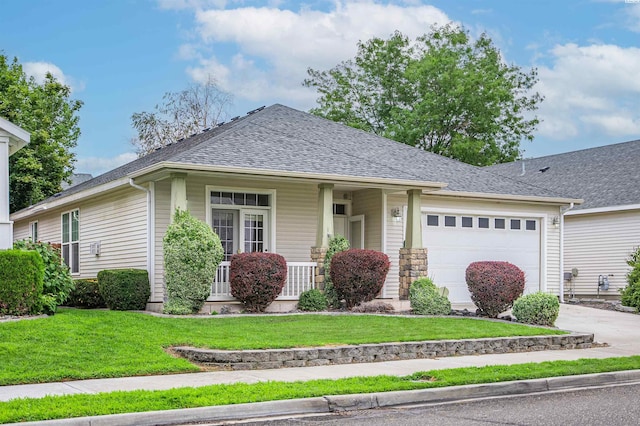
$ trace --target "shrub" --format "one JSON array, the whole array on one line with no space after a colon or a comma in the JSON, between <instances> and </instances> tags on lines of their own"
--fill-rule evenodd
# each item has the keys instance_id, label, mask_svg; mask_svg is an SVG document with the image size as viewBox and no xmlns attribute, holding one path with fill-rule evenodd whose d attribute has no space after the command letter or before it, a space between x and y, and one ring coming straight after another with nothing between
<instances>
[{"instance_id":1,"label":"shrub","mask_svg":"<svg viewBox=\"0 0 640 426\"><path fill-rule=\"evenodd\" d=\"M625 306L634 307L638 310L640 310L640 246L628 257L627 263L631 268L627 275L627 280L628 284L625 288L621 290L621 303Z\"/></svg>"},{"instance_id":2,"label":"shrub","mask_svg":"<svg viewBox=\"0 0 640 426\"><path fill-rule=\"evenodd\" d=\"M41 309L41 298L43 289L44 269L44 264L41 257L36 251L14 250L2 250L0 254L0 315L26 315L32 313L38 313Z\"/></svg>"},{"instance_id":3,"label":"shrub","mask_svg":"<svg viewBox=\"0 0 640 426\"><path fill-rule=\"evenodd\" d=\"M390 304L385 302L379 301L373 301L365 302L358 305L352 308L351 311L355 313L389 313L394 311L396 309Z\"/></svg>"},{"instance_id":4,"label":"shrub","mask_svg":"<svg viewBox=\"0 0 640 426\"><path fill-rule=\"evenodd\" d=\"M560 305L557 297L551 294L541 292L537 292L522 296L513 303L512 314L516 317L517 321L523 323L547 326L553 326L559 314Z\"/></svg>"},{"instance_id":5,"label":"shrub","mask_svg":"<svg viewBox=\"0 0 640 426\"><path fill-rule=\"evenodd\" d=\"M41 299L41 305L45 313L52 316L56 311L58 306L64 304L69 296L74 287L74 282L71 276L68 266L62 261L59 247L54 247L51 243L35 242L28 239L14 242L14 249L31 250L35 250L42 258L44 265L43 297Z\"/></svg>"},{"instance_id":6,"label":"shrub","mask_svg":"<svg viewBox=\"0 0 640 426\"><path fill-rule=\"evenodd\" d=\"M493 261L472 262L466 269L466 280L471 296L472 300L479 309L481 314L495 319L501 313L509 309L517 298L523 294L525 283L524 272L516 266L507 262Z\"/></svg>"},{"instance_id":7,"label":"shrub","mask_svg":"<svg viewBox=\"0 0 640 426\"><path fill-rule=\"evenodd\" d=\"M298 305L298 309L305 311L322 311L327 310L328 306L327 298L324 293L317 289L311 289L301 293L299 297Z\"/></svg>"},{"instance_id":8,"label":"shrub","mask_svg":"<svg viewBox=\"0 0 640 426\"><path fill-rule=\"evenodd\" d=\"M211 286L214 280L217 269L224 255L220 239L213 231L210 226L194 217L187 211L176 210L173 221L169 226L163 239L166 293L167 299L164 308L165 313L175 314L198 313L211 293Z\"/></svg>"},{"instance_id":9,"label":"shrub","mask_svg":"<svg viewBox=\"0 0 640 426\"><path fill-rule=\"evenodd\" d=\"M330 274L331 260L336 253L342 252L348 250L350 246L349 242L343 235L336 235L330 239L329 246L324 259L324 292L330 307L334 309L341 309L341 300L336 291L331 280Z\"/></svg>"},{"instance_id":10,"label":"shrub","mask_svg":"<svg viewBox=\"0 0 640 426\"><path fill-rule=\"evenodd\" d=\"M287 273L287 267L285 259L280 255L273 253L252 252L232 255L230 269L230 280L231 294L242 303L245 310L249 312L263 312L276 298L282 290L285 284Z\"/></svg>"},{"instance_id":11,"label":"shrub","mask_svg":"<svg viewBox=\"0 0 640 426\"><path fill-rule=\"evenodd\" d=\"M390 266L388 258L386 254L372 250L351 249L343 252L336 253L331 260L331 280L340 298L345 300L347 308L351 308L360 303L372 300L381 290Z\"/></svg>"},{"instance_id":12,"label":"shrub","mask_svg":"<svg viewBox=\"0 0 640 426\"><path fill-rule=\"evenodd\" d=\"M75 289L70 294L66 304L68 306L91 309L106 307L105 301L100 293L97 279L75 279Z\"/></svg>"},{"instance_id":13,"label":"shrub","mask_svg":"<svg viewBox=\"0 0 640 426\"><path fill-rule=\"evenodd\" d=\"M103 270L98 273L98 283L99 291L103 298L108 308L112 310L145 310L147 302L150 296L150 287L148 273L146 270L131 269L116 269L114 270Z\"/></svg>"},{"instance_id":14,"label":"shrub","mask_svg":"<svg viewBox=\"0 0 640 426\"><path fill-rule=\"evenodd\" d=\"M410 285L409 294L410 305L413 312L420 315L448 315L451 311L451 304L447 297L442 294L430 278L419 278Z\"/></svg>"}]
</instances>

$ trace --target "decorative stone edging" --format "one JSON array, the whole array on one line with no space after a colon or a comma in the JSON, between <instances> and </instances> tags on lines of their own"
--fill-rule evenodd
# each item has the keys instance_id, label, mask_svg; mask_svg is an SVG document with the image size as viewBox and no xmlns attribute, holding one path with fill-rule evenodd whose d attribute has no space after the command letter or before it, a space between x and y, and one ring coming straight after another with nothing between
<instances>
[{"instance_id":1,"label":"decorative stone edging","mask_svg":"<svg viewBox=\"0 0 640 426\"><path fill-rule=\"evenodd\" d=\"M284 349L250 350L231 351L204 349L188 347L176 347L172 348L175 353L195 363L205 366L231 370L271 369L290 367L304 367L337 364L366 363L425 358L538 351L551 350L592 348L593 344L594 334L573 333L565 335L493 338L391 343Z\"/></svg>"}]
</instances>

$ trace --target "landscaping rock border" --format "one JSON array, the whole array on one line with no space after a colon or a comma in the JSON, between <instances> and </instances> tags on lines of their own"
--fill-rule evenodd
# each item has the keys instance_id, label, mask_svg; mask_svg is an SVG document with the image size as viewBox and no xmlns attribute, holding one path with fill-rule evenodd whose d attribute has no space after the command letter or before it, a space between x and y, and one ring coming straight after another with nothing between
<instances>
[{"instance_id":1,"label":"landscaping rock border","mask_svg":"<svg viewBox=\"0 0 640 426\"><path fill-rule=\"evenodd\" d=\"M492 338L371 344L285 349L247 350L234 351L203 349L188 347L173 347L173 352L197 364L218 369L235 370L270 369L293 367L304 367L340 364L381 362L400 360L457 356L571 349L586 349L594 346L594 334L573 333L564 335Z\"/></svg>"}]
</instances>

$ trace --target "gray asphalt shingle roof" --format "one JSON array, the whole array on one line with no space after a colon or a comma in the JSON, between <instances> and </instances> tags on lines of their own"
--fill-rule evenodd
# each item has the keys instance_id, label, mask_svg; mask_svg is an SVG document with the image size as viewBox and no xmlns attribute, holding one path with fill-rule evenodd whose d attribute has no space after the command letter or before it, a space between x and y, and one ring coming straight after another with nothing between
<instances>
[{"instance_id":1,"label":"gray asphalt shingle roof","mask_svg":"<svg viewBox=\"0 0 640 426\"><path fill-rule=\"evenodd\" d=\"M498 174L532 184L565 191L576 197L584 199L584 203L576 208L585 209L640 204L640 140L627 142L520 161L488 167L487 169ZM524 162L525 172L522 176L522 166ZM549 167L543 173L540 170Z\"/></svg>"},{"instance_id":2,"label":"gray asphalt shingle roof","mask_svg":"<svg viewBox=\"0 0 640 426\"><path fill-rule=\"evenodd\" d=\"M489 170L459 162L281 105L276 104L221 126L172 144L97 177L72 187L55 196L60 198L119 179L158 163L167 162L193 165L195 170L200 165L209 167L214 166L315 174L379 178L423 182L445 182L448 186L444 189L449 192L467 192L525 196L556 197L561 196L559 192L495 174Z\"/></svg>"}]
</instances>

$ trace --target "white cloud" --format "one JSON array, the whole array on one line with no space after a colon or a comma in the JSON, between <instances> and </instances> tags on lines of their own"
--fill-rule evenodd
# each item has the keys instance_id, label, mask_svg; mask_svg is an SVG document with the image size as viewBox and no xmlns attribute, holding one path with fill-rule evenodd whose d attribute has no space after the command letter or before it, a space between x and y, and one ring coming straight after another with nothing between
<instances>
[{"instance_id":1,"label":"white cloud","mask_svg":"<svg viewBox=\"0 0 640 426\"><path fill-rule=\"evenodd\" d=\"M386 38L397 29L411 38L424 34L434 24L444 24L450 21L446 14L435 7L426 5L404 6L389 4L379 4L372 1L345 1L337 0L329 11L314 10L307 6L298 11L284 10L271 7L243 7L224 10L196 10L197 31L203 43L214 51L214 55L203 55L196 66L188 67L188 74L197 81L202 81L209 75L215 76L222 88L234 94L236 98L269 103L276 101L304 109L312 106L316 95L301 85L305 77L307 68L328 69L347 59L355 56L358 41L365 41L375 36ZM235 50L230 54L221 48L232 44ZM223 63L221 58L232 58Z\"/></svg>"},{"instance_id":2,"label":"white cloud","mask_svg":"<svg viewBox=\"0 0 640 426\"><path fill-rule=\"evenodd\" d=\"M607 137L638 137L640 133L640 111L637 107L637 100L640 95L640 48L624 47L603 44L584 46L574 44L556 45L550 52L552 66L543 66L539 68L540 81L536 89L546 97L540 108L539 115L543 121L540 126L539 131L542 136L562 140L594 133Z\"/></svg>"},{"instance_id":3,"label":"white cloud","mask_svg":"<svg viewBox=\"0 0 640 426\"><path fill-rule=\"evenodd\" d=\"M84 84L76 81L63 73L63 72L59 67L54 64L46 62L26 62L22 64L23 70L27 76L31 76L40 84L44 83L47 72L48 73L52 74L55 79L59 82L70 87L72 91L82 91L84 88Z\"/></svg>"},{"instance_id":4,"label":"white cloud","mask_svg":"<svg viewBox=\"0 0 640 426\"><path fill-rule=\"evenodd\" d=\"M75 166L75 173L88 173L94 176L94 177L134 160L138 158L136 154L131 152L127 152L114 157L109 158L101 157L78 157Z\"/></svg>"}]
</instances>

